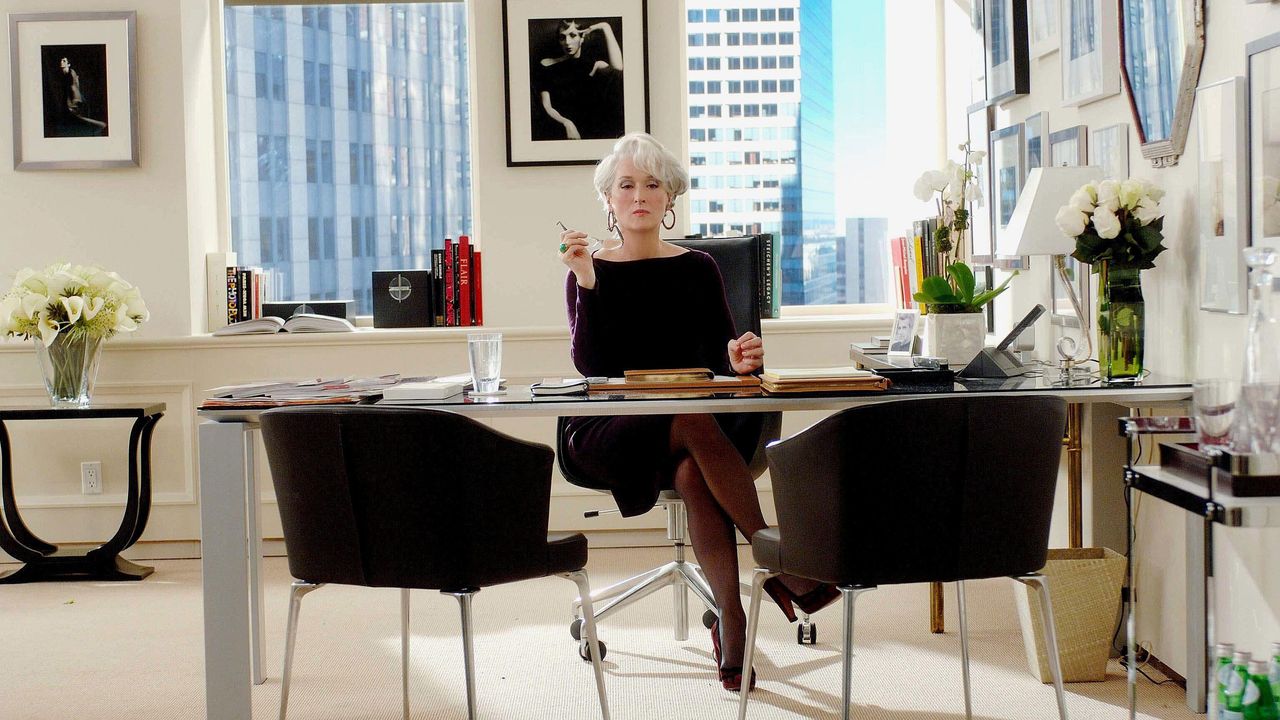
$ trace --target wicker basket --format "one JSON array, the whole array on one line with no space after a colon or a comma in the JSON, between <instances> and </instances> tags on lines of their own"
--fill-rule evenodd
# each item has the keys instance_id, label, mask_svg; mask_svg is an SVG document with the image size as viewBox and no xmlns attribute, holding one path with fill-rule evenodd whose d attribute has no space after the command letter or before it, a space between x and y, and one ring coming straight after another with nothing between
<instances>
[{"instance_id":1,"label":"wicker basket","mask_svg":"<svg viewBox=\"0 0 1280 720\"><path fill-rule=\"evenodd\" d=\"M1039 572L1048 578L1060 659L1064 682L1103 681L1118 617L1126 561L1123 556L1107 548L1049 549L1047 565ZM1043 630L1039 598L1034 588L1015 582L1013 587L1030 671L1042 682L1052 682Z\"/></svg>"}]
</instances>

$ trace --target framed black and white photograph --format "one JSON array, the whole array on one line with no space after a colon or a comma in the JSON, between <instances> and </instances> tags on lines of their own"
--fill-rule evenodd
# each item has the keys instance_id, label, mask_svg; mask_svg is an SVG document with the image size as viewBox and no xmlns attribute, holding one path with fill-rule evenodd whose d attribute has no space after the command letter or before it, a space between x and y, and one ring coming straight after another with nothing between
<instances>
[{"instance_id":1,"label":"framed black and white photograph","mask_svg":"<svg viewBox=\"0 0 1280 720\"><path fill-rule=\"evenodd\" d=\"M1249 43L1246 48L1249 94L1249 118L1250 182L1252 189L1252 208L1251 237L1253 246L1280 246L1280 32Z\"/></svg>"},{"instance_id":2,"label":"framed black and white photograph","mask_svg":"<svg viewBox=\"0 0 1280 720\"><path fill-rule=\"evenodd\" d=\"M919 315L919 311L915 309L898 309L895 313L887 354L891 356L910 356L913 352L914 342Z\"/></svg>"},{"instance_id":3,"label":"framed black and white photograph","mask_svg":"<svg viewBox=\"0 0 1280 720\"><path fill-rule=\"evenodd\" d=\"M1025 165L1024 144L1024 126L1019 123L1014 125L996 130L991 133L991 152L990 161L993 185L991 201L994 210L993 219L996 230L996 237L999 238L1012 216L1027 173ZM1003 248L997 248L997 255L1012 255L1012 248L1002 252Z\"/></svg>"},{"instance_id":4,"label":"framed black and white photograph","mask_svg":"<svg viewBox=\"0 0 1280 720\"><path fill-rule=\"evenodd\" d=\"M615 140L628 132L649 130L646 0L503 0L508 166L593 164L610 151Z\"/></svg>"},{"instance_id":5,"label":"framed black and white photograph","mask_svg":"<svg viewBox=\"0 0 1280 720\"><path fill-rule=\"evenodd\" d=\"M1031 57L1037 58L1059 50L1059 0L1028 0L1028 19Z\"/></svg>"},{"instance_id":6,"label":"framed black and white photograph","mask_svg":"<svg viewBox=\"0 0 1280 720\"><path fill-rule=\"evenodd\" d=\"M994 110L992 106L980 102L969 107L967 116L968 128L968 138L971 150L980 150L987 153L987 158L975 168L975 179L984 199L983 206L973 208L970 220L970 261L979 265L994 262L994 235L992 231L992 188L990 180L991 155L990 148L990 130L993 122Z\"/></svg>"},{"instance_id":7,"label":"framed black and white photograph","mask_svg":"<svg viewBox=\"0 0 1280 720\"><path fill-rule=\"evenodd\" d=\"M1243 262L1242 251L1248 244L1248 175L1246 85L1244 77L1234 77L1198 88L1195 101L1197 109L1199 149L1198 215L1199 221L1199 263L1201 274L1201 309L1242 315L1247 309L1247 268Z\"/></svg>"},{"instance_id":8,"label":"framed black and white photograph","mask_svg":"<svg viewBox=\"0 0 1280 720\"><path fill-rule=\"evenodd\" d=\"M1032 169L1047 166L1047 143L1048 125L1046 112L1040 112L1029 116L1023 121L1026 147L1025 151L1027 175L1029 175Z\"/></svg>"},{"instance_id":9,"label":"framed black and white photograph","mask_svg":"<svg viewBox=\"0 0 1280 720\"><path fill-rule=\"evenodd\" d=\"M998 103L1030 93L1030 73L1027 26L1027 0L977 0L985 5L985 24L984 28L986 89L988 102Z\"/></svg>"},{"instance_id":10,"label":"framed black and white photograph","mask_svg":"<svg viewBox=\"0 0 1280 720\"><path fill-rule=\"evenodd\" d=\"M1088 146L1088 164L1103 169L1103 179L1123 180L1129 178L1129 148L1128 141L1129 125L1121 123L1097 129L1091 131Z\"/></svg>"},{"instance_id":11,"label":"framed black and white photograph","mask_svg":"<svg viewBox=\"0 0 1280 720\"><path fill-rule=\"evenodd\" d=\"M1070 167L1081 166L1086 163L1087 153L1087 126L1079 125L1049 134L1048 155L1051 166L1060 167L1066 166Z\"/></svg>"},{"instance_id":12,"label":"framed black and white photograph","mask_svg":"<svg viewBox=\"0 0 1280 720\"><path fill-rule=\"evenodd\" d=\"M1119 33L1117 0L1063 0L1060 22L1060 58L1062 77L1062 102L1064 106L1081 106L1118 93L1121 89L1119 46Z\"/></svg>"},{"instance_id":13,"label":"framed black and white photograph","mask_svg":"<svg viewBox=\"0 0 1280 720\"><path fill-rule=\"evenodd\" d=\"M22 170L59 169L91 169L138 166L136 50L136 12L87 12L81 13L9 14L10 62L12 75L14 168Z\"/></svg>"}]
</instances>

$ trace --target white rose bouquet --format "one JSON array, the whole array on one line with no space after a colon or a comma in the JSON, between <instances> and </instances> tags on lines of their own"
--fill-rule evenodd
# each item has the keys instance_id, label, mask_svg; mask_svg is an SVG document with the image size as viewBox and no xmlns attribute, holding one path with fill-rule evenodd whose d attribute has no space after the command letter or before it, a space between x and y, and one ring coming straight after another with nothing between
<instances>
[{"instance_id":1,"label":"white rose bouquet","mask_svg":"<svg viewBox=\"0 0 1280 720\"><path fill-rule=\"evenodd\" d=\"M968 141L958 147L964 154L963 164L948 160L943 169L924 172L914 185L914 195L924 203L934 198L937 206L938 226L935 236L936 245L942 260L939 265L945 267L951 264L954 252L962 256L965 245L963 240L965 231L970 227L971 211L983 206L983 196L976 176L977 170L985 158L985 151L971 149Z\"/></svg>"},{"instance_id":2,"label":"white rose bouquet","mask_svg":"<svg viewBox=\"0 0 1280 720\"><path fill-rule=\"evenodd\" d=\"M41 271L26 268L17 273L13 286L0 300L0 332L7 336L25 339L38 337L46 348L52 345L61 333L69 339L106 339L119 332L131 332L149 318L149 313L138 289L113 272L106 271L96 266L62 263L49 266Z\"/></svg>"},{"instance_id":3,"label":"white rose bouquet","mask_svg":"<svg viewBox=\"0 0 1280 720\"><path fill-rule=\"evenodd\" d=\"M1138 179L1127 179L1123 181L1108 180L1084 185L1072 195L1070 202L1058 211L1055 219L1063 234L1076 239L1076 249L1071 256L1092 266L1095 273L1100 263L1107 262L1115 268L1153 269L1155 258L1166 249L1162 244L1163 210L1159 204L1165 192L1150 182Z\"/></svg>"}]
</instances>

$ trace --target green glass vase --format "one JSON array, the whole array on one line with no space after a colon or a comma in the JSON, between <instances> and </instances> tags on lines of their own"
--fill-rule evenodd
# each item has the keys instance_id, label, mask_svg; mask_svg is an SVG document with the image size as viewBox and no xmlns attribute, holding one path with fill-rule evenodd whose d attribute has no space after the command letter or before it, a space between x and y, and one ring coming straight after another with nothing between
<instances>
[{"instance_id":1,"label":"green glass vase","mask_svg":"<svg viewBox=\"0 0 1280 720\"><path fill-rule=\"evenodd\" d=\"M1145 308L1141 285L1139 268L1114 267L1108 262L1102 261L1098 273L1098 327L1100 377L1105 382L1136 382L1143 376Z\"/></svg>"}]
</instances>

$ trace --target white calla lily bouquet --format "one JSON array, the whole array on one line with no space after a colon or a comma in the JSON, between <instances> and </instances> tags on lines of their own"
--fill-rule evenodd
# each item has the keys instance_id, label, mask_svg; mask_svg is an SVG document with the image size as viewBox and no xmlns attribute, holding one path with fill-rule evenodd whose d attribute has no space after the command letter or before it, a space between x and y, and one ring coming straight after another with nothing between
<instances>
[{"instance_id":1,"label":"white calla lily bouquet","mask_svg":"<svg viewBox=\"0 0 1280 720\"><path fill-rule=\"evenodd\" d=\"M1071 254L1075 259L1093 266L1096 273L1101 262L1109 262L1112 267L1146 269L1154 267L1154 258L1166 249L1162 244L1164 211L1159 204L1165 192L1152 183L1139 179L1127 179L1122 181L1108 180L1084 185L1073 194L1068 204L1060 209L1054 219L1064 234L1076 239L1076 250Z\"/></svg>"},{"instance_id":2,"label":"white calla lily bouquet","mask_svg":"<svg viewBox=\"0 0 1280 720\"><path fill-rule=\"evenodd\" d=\"M69 338L106 339L120 332L131 332L149 318L149 313L138 289L116 274L96 266L60 263L51 265L40 271L27 268L18 272L12 287L0 300L0 332L9 337L39 338L45 347L51 346L62 332Z\"/></svg>"}]
</instances>

